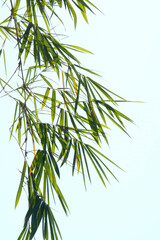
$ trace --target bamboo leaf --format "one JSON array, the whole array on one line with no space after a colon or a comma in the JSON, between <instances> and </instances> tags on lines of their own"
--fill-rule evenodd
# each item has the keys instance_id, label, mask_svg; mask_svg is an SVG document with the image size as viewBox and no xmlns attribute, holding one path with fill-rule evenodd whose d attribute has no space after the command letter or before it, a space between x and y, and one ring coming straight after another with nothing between
<instances>
[{"instance_id":1,"label":"bamboo leaf","mask_svg":"<svg viewBox=\"0 0 160 240\"><path fill-rule=\"evenodd\" d=\"M3 51L3 58L5 70L6 77L7 75L7 71L6 58L4 48Z\"/></svg>"},{"instance_id":2,"label":"bamboo leaf","mask_svg":"<svg viewBox=\"0 0 160 240\"><path fill-rule=\"evenodd\" d=\"M45 209L45 202L41 199L38 197L37 197L33 212L31 220L31 233L30 238L31 240L34 236L38 228L43 216L43 213Z\"/></svg>"},{"instance_id":3,"label":"bamboo leaf","mask_svg":"<svg viewBox=\"0 0 160 240\"><path fill-rule=\"evenodd\" d=\"M61 164L62 167L64 163L66 163L71 149L72 143L72 139L71 139L67 148L66 149L66 150L63 156L63 160Z\"/></svg>"},{"instance_id":4,"label":"bamboo leaf","mask_svg":"<svg viewBox=\"0 0 160 240\"><path fill-rule=\"evenodd\" d=\"M81 166L82 174L85 188L86 190L86 185L85 176L83 163L81 151L79 142L78 144L78 148L79 160L79 166ZM80 169L80 168L79 167L79 169Z\"/></svg>"},{"instance_id":5,"label":"bamboo leaf","mask_svg":"<svg viewBox=\"0 0 160 240\"><path fill-rule=\"evenodd\" d=\"M22 121L22 119L20 116L17 127L18 131L18 142L20 146L21 144L21 131L22 123L21 125Z\"/></svg>"},{"instance_id":6,"label":"bamboo leaf","mask_svg":"<svg viewBox=\"0 0 160 240\"><path fill-rule=\"evenodd\" d=\"M13 133L15 122L16 116L17 114L18 102L16 104L14 116L12 127L11 126L10 139L11 139Z\"/></svg>"},{"instance_id":7,"label":"bamboo leaf","mask_svg":"<svg viewBox=\"0 0 160 240\"><path fill-rule=\"evenodd\" d=\"M31 48L31 46L33 39L33 35L29 35L26 47L25 46L25 51L24 62L25 62L27 58Z\"/></svg>"},{"instance_id":8,"label":"bamboo leaf","mask_svg":"<svg viewBox=\"0 0 160 240\"><path fill-rule=\"evenodd\" d=\"M79 75L75 67L73 67L73 71L74 70L76 75L77 75L79 81L78 85L78 89L77 94L75 105L75 111L76 113L77 109L80 93L81 89L81 82L82 82L80 74Z\"/></svg>"},{"instance_id":9,"label":"bamboo leaf","mask_svg":"<svg viewBox=\"0 0 160 240\"><path fill-rule=\"evenodd\" d=\"M77 84L76 84L74 76L70 68L70 72L71 80L72 80L74 89L76 94L78 93L77 88Z\"/></svg>"},{"instance_id":10,"label":"bamboo leaf","mask_svg":"<svg viewBox=\"0 0 160 240\"><path fill-rule=\"evenodd\" d=\"M18 205L24 184L24 182L27 188L28 208L24 221L23 229L19 236L18 240L32 240L40 226L42 226L43 239L48 240L50 239L55 240L62 239L53 211L50 206L52 194L54 205L58 199L66 215L69 209L62 193L57 183L57 178L60 177L60 168L66 163L70 164L70 157L72 160L72 176L76 171L82 174L84 184L86 189L86 175L91 183L90 164L94 167L103 184L108 181L108 174L117 179L107 165L106 162L118 166L97 149L103 139L108 143L107 135L104 130L108 123L109 119L122 130L127 133L123 121L126 120L132 122L132 120L111 105L118 107L118 103L127 101L111 91L101 84L99 80L93 79L89 76L96 77L100 75L90 69L83 67L74 53L86 53L93 54L88 50L79 46L62 43L62 35L58 35L55 31L52 20L52 16L58 18L63 25L63 23L59 16L59 10L63 7L67 10L74 23L76 29L78 16L76 10L78 10L88 24L88 11L93 13L92 9L98 9L88 0L25 0L21 7L22 1L18 0L10 1L11 5L11 14L0 23L0 32L2 40L2 49L0 49L0 55L3 59L6 76L7 70L5 53L4 48L7 41L11 39L15 42L18 50L18 58L17 66L10 78L5 81L0 78L0 82L2 97L7 96L16 101L16 106L14 116L13 123L10 129L10 139L13 135L13 131L16 130L16 137L25 159L22 171L15 202L15 209ZM87 141L92 141L96 146L89 145ZM27 164L31 155L31 165ZM26 178L26 169L28 165L28 174ZM5 6L7 1L3 0ZM16 112L19 106L19 113ZM27 66L25 63L28 58ZM29 56L33 57L33 59L27 57ZM21 58L23 53L24 59Z\"/></svg>"},{"instance_id":11,"label":"bamboo leaf","mask_svg":"<svg viewBox=\"0 0 160 240\"><path fill-rule=\"evenodd\" d=\"M74 21L74 25L76 29L77 23L77 17L76 13L74 9L69 1L69 0L67 1L67 5L70 15L73 17Z\"/></svg>"},{"instance_id":12,"label":"bamboo leaf","mask_svg":"<svg viewBox=\"0 0 160 240\"><path fill-rule=\"evenodd\" d=\"M19 8L19 7L21 0L16 0L14 7L14 14L16 14Z\"/></svg>"},{"instance_id":13,"label":"bamboo leaf","mask_svg":"<svg viewBox=\"0 0 160 240\"><path fill-rule=\"evenodd\" d=\"M52 90L53 88L53 87L49 81L48 81L44 75L40 74L40 75L42 78L47 84Z\"/></svg>"},{"instance_id":14,"label":"bamboo leaf","mask_svg":"<svg viewBox=\"0 0 160 240\"><path fill-rule=\"evenodd\" d=\"M37 4L41 13L42 16L47 28L48 32L50 32L49 24L49 20L45 11L44 3L42 4L40 0L37 0Z\"/></svg>"},{"instance_id":15,"label":"bamboo leaf","mask_svg":"<svg viewBox=\"0 0 160 240\"><path fill-rule=\"evenodd\" d=\"M48 229L47 216L47 207L45 206L44 212L45 210L44 214L44 218L43 216L42 222L43 236L44 239L48 240Z\"/></svg>"},{"instance_id":16,"label":"bamboo leaf","mask_svg":"<svg viewBox=\"0 0 160 240\"><path fill-rule=\"evenodd\" d=\"M76 160L77 158L77 142L75 139L74 144L74 154L73 161L72 172L72 176L74 173Z\"/></svg>"},{"instance_id":17,"label":"bamboo leaf","mask_svg":"<svg viewBox=\"0 0 160 240\"><path fill-rule=\"evenodd\" d=\"M62 8L62 0L57 0L57 2L60 8Z\"/></svg>"},{"instance_id":18,"label":"bamboo leaf","mask_svg":"<svg viewBox=\"0 0 160 240\"><path fill-rule=\"evenodd\" d=\"M16 197L15 204L15 209L17 206L21 195L24 179L27 165L27 161L25 159L24 164L21 177L20 183Z\"/></svg>"},{"instance_id":19,"label":"bamboo leaf","mask_svg":"<svg viewBox=\"0 0 160 240\"><path fill-rule=\"evenodd\" d=\"M85 1L78 0L77 3L82 10L81 13L83 17L86 22L87 23L88 23L88 19L86 14L86 10L85 8L87 5L83 2Z\"/></svg>"},{"instance_id":20,"label":"bamboo leaf","mask_svg":"<svg viewBox=\"0 0 160 240\"><path fill-rule=\"evenodd\" d=\"M105 187L106 185L102 175L100 171L101 170L102 171L101 167L99 171L98 167L96 165L94 160L95 160L93 157L93 156L87 147L86 145L85 148L85 149L94 167L99 177L104 185Z\"/></svg>"},{"instance_id":21,"label":"bamboo leaf","mask_svg":"<svg viewBox=\"0 0 160 240\"><path fill-rule=\"evenodd\" d=\"M45 105L48 98L49 92L50 92L50 88L47 88L44 96L41 109L43 109Z\"/></svg>"},{"instance_id":22,"label":"bamboo leaf","mask_svg":"<svg viewBox=\"0 0 160 240\"><path fill-rule=\"evenodd\" d=\"M53 88L52 93L51 107L51 116L52 124L54 122L56 110L56 92Z\"/></svg>"},{"instance_id":23,"label":"bamboo leaf","mask_svg":"<svg viewBox=\"0 0 160 240\"><path fill-rule=\"evenodd\" d=\"M34 99L34 103L35 113L37 124L39 121L38 116L37 105L35 96L32 98Z\"/></svg>"},{"instance_id":24,"label":"bamboo leaf","mask_svg":"<svg viewBox=\"0 0 160 240\"><path fill-rule=\"evenodd\" d=\"M37 93L33 93L36 95L44 99L44 95ZM51 101L52 99L49 97L47 97L47 100ZM60 102L58 101L58 103L62 103Z\"/></svg>"},{"instance_id":25,"label":"bamboo leaf","mask_svg":"<svg viewBox=\"0 0 160 240\"><path fill-rule=\"evenodd\" d=\"M49 156L51 160L55 170L59 178L60 178L60 173L58 165L52 153L53 152L49 152Z\"/></svg>"},{"instance_id":26,"label":"bamboo leaf","mask_svg":"<svg viewBox=\"0 0 160 240\"><path fill-rule=\"evenodd\" d=\"M25 228L23 228L23 229L17 240L24 240L25 237L27 233L27 229ZM23 237L23 238L22 239L22 237Z\"/></svg>"},{"instance_id":27,"label":"bamboo leaf","mask_svg":"<svg viewBox=\"0 0 160 240\"><path fill-rule=\"evenodd\" d=\"M32 23L29 23L25 32L23 36L23 40L21 44L21 46L19 50L19 56L18 57L20 58L25 48L26 44L28 40L28 35L29 37L30 30L33 25ZM31 42L31 37L30 40Z\"/></svg>"},{"instance_id":28,"label":"bamboo leaf","mask_svg":"<svg viewBox=\"0 0 160 240\"><path fill-rule=\"evenodd\" d=\"M90 54L94 54L92 52L82 47L73 45L66 45L66 47L74 50L79 50L81 52L89 53Z\"/></svg>"}]
</instances>

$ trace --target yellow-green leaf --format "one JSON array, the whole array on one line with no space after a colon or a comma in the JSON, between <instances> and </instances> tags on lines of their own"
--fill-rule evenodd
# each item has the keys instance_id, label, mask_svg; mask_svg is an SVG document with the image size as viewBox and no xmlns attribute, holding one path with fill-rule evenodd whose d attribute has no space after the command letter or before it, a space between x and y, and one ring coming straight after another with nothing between
<instances>
[{"instance_id":1,"label":"yellow-green leaf","mask_svg":"<svg viewBox=\"0 0 160 240\"><path fill-rule=\"evenodd\" d=\"M17 207L21 194L22 189L25 175L27 165L27 161L25 159L24 164L21 177L20 183L17 194L15 204L15 209Z\"/></svg>"},{"instance_id":2,"label":"yellow-green leaf","mask_svg":"<svg viewBox=\"0 0 160 240\"><path fill-rule=\"evenodd\" d=\"M73 45L68 45L65 47L70 47L68 48L79 50L79 51L88 53L93 54L92 52L82 47Z\"/></svg>"},{"instance_id":3,"label":"yellow-green leaf","mask_svg":"<svg viewBox=\"0 0 160 240\"><path fill-rule=\"evenodd\" d=\"M50 88L47 88L44 96L41 109L43 109L45 105L48 98L49 92L50 92Z\"/></svg>"},{"instance_id":4,"label":"yellow-green leaf","mask_svg":"<svg viewBox=\"0 0 160 240\"><path fill-rule=\"evenodd\" d=\"M20 3L21 1L20 0L16 0L16 2L14 6L14 14L16 14L19 8Z\"/></svg>"},{"instance_id":5,"label":"yellow-green leaf","mask_svg":"<svg viewBox=\"0 0 160 240\"><path fill-rule=\"evenodd\" d=\"M52 124L54 121L56 109L56 92L53 88L52 92L52 96L51 105L51 114Z\"/></svg>"},{"instance_id":6,"label":"yellow-green leaf","mask_svg":"<svg viewBox=\"0 0 160 240\"><path fill-rule=\"evenodd\" d=\"M7 77L7 72L6 61L5 52L3 48L3 59L4 61L5 73Z\"/></svg>"}]
</instances>

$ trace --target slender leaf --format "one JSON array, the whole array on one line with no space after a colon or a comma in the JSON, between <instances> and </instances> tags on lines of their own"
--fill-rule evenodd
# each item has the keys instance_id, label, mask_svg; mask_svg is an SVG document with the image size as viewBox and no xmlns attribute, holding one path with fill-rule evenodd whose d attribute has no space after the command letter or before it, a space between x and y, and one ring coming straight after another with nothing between
<instances>
[{"instance_id":1,"label":"slender leaf","mask_svg":"<svg viewBox=\"0 0 160 240\"><path fill-rule=\"evenodd\" d=\"M40 109L43 109L47 101L50 90L50 88L47 88L45 93L44 96L42 104L42 108Z\"/></svg>"},{"instance_id":2,"label":"slender leaf","mask_svg":"<svg viewBox=\"0 0 160 240\"><path fill-rule=\"evenodd\" d=\"M15 209L17 206L21 195L24 179L27 165L27 161L25 159L23 169L22 171L20 183L17 194L15 202Z\"/></svg>"},{"instance_id":3,"label":"slender leaf","mask_svg":"<svg viewBox=\"0 0 160 240\"><path fill-rule=\"evenodd\" d=\"M52 93L51 107L51 114L52 124L54 122L56 111L56 92L53 88Z\"/></svg>"}]
</instances>

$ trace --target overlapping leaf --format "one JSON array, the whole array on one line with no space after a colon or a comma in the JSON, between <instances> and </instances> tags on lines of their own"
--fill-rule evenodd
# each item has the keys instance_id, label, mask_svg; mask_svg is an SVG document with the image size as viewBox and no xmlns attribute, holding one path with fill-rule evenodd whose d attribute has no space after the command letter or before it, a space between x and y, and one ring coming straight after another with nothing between
<instances>
[{"instance_id":1,"label":"overlapping leaf","mask_svg":"<svg viewBox=\"0 0 160 240\"><path fill-rule=\"evenodd\" d=\"M68 214L69 209L65 199L57 183L57 178L60 178L61 167L65 167L68 163L71 167L72 176L76 172L80 173L83 179L86 188L87 178L91 181L92 174L90 166L92 165L100 179L105 186L109 179L109 174L117 180L109 166L115 166L120 168L99 150L103 139L108 145L108 139L107 135L110 121L116 126L126 133L125 121L133 121L118 110L118 102L128 102L100 84L98 79L99 74L81 65L81 64L75 53L79 52L88 53L92 53L82 47L64 43L63 44L58 35L53 32L52 27L54 17L58 18L62 24L63 20L56 14L56 9L65 7L73 20L76 28L78 17L78 10L88 24L87 10L93 12L93 9L97 9L90 1L86 0L41 0L27 0L24 2L16 0L9 17L0 23L0 35L3 39L3 43L0 52L4 60L5 71L7 72L7 68L5 50L5 41L12 39L17 42L15 46L18 51L17 60L18 58L17 67L8 81L0 79L1 86L6 96L10 96L16 103L15 111L12 125L10 131L10 137L14 136L17 140L20 148L24 157L24 164L15 203L15 208L18 204L22 190L25 185L28 196L28 210L25 217L24 226L18 240L32 240L42 222L42 232L44 240L52 239L61 239L62 237L52 210L53 202L59 201L65 213ZM29 165L28 157L33 156L31 163ZM96 147L91 146L93 142ZM28 165L28 173L26 170Z\"/></svg>"}]
</instances>

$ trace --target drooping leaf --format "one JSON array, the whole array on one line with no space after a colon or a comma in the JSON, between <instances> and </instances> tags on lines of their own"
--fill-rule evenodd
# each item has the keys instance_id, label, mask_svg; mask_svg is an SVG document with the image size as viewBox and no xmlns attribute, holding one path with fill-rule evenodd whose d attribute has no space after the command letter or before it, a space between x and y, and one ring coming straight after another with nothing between
<instances>
[{"instance_id":1,"label":"drooping leaf","mask_svg":"<svg viewBox=\"0 0 160 240\"><path fill-rule=\"evenodd\" d=\"M26 44L28 40L28 35L29 37L30 30L33 25L32 23L29 23L25 32L23 36L23 40L21 44L21 46L19 50L19 56L18 57L20 58L25 48ZM27 48L28 48L27 51L29 51L30 47L30 43ZM29 39L30 41L31 43L31 38ZM25 58L27 57L26 55Z\"/></svg>"},{"instance_id":2,"label":"drooping leaf","mask_svg":"<svg viewBox=\"0 0 160 240\"><path fill-rule=\"evenodd\" d=\"M3 59L4 61L5 73L7 77L7 68L6 61L6 57L4 49L3 50Z\"/></svg>"},{"instance_id":3,"label":"drooping leaf","mask_svg":"<svg viewBox=\"0 0 160 240\"><path fill-rule=\"evenodd\" d=\"M19 8L20 3L21 1L20 0L16 0L14 7L14 14L16 14Z\"/></svg>"},{"instance_id":4,"label":"drooping leaf","mask_svg":"<svg viewBox=\"0 0 160 240\"><path fill-rule=\"evenodd\" d=\"M52 124L54 122L56 111L56 92L53 88L52 93L51 107L51 116Z\"/></svg>"},{"instance_id":5,"label":"drooping leaf","mask_svg":"<svg viewBox=\"0 0 160 240\"><path fill-rule=\"evenodd\" d=\"M50 93L50 88L47 88L45 93L44 96L41 109L43 109L47 101L49 93Z\"/></svg>"},{"instance_id":6,"label":"drooping leaf","mask_svg":"<svg viewBox=\"0 0 160 240\"><path fill-rule=\"evenodd\" d=\"M93 54L92 52L82 47L73 45L66 45L66 47L74 50L80 50L78 51L83 52Z\"/></svg>"},{"instance_id":7,"label":"drooping leaf","mask_svg":"<svg viewBox=\"0 0 160 240\"><path fill-rule=\"evenodd\" d=\"M17 194L15 202L15 209L17 207L21 194L24 181L27 164L27 162L25 159L23 169L22 171L20 183Z\"/></svg>"},{"instance_id":8,"label":"drooping leaf","mask_svg":"<svg viewBox=\"0 0 160 240\"><path fill-rule=\"evenodd\" d=\"M40 74L40 75L42 78L47 84L52 90L53 88L53 86L51 84L44 75Z\"/></svg>"}]
</instances>

